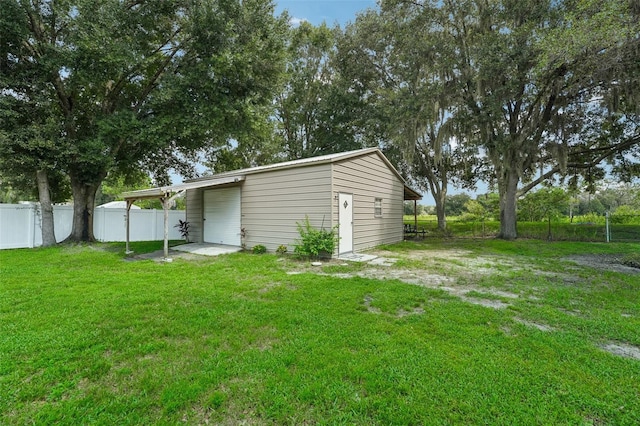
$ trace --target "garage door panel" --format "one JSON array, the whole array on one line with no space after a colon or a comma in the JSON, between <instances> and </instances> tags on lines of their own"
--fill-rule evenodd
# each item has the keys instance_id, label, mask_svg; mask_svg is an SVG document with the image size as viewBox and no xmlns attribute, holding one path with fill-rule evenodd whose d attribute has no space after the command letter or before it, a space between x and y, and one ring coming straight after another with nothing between
<instances>
[{"instance_id":1,"label":"garage door panel","mask_svg":"<svg viewBox=\"0 0 640 426\"><path fill-rule=\"evenodd\" d=\"M203 211L204 225L204 242L237 246L241 246L241 212L240 187L225 188L205 191L203 199L204 205Z\"/></svg>"}]
</instances>

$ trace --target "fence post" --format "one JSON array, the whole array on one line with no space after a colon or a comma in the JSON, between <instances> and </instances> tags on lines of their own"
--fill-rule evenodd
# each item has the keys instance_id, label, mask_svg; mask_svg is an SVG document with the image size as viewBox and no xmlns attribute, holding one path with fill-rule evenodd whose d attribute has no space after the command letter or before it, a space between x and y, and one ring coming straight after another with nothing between
<instances>
[{"instance_id":1,"label":"fence post","mask_svg":"<svg viewBox=\"0 0 640 426\"><path fill-rule=\"evenodd\" d=\"M35 238L37 216L36 211L38 207L33 204L29 204L29 233L28 238L29 242L28 243L30 249L36 247L36 236Z\"/></svg>"},{"instance_id":2,"label":"fence post","mask_svg":"<svg viewBox=\"0 0 640 426\"><path fill-rule=\"evenodd\" d=\"M610 231L609 216L609 212L608 210L605 214L606 229L605 234L606 232L606 242L609 243L610 241Z\"/></svg>"}]
</instances>

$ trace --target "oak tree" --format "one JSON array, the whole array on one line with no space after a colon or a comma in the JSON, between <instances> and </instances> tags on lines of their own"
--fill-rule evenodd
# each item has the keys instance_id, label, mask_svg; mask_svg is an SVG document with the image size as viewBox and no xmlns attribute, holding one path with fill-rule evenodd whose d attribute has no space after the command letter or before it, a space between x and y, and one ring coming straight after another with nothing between
<instances>
[{"instance_id":1,"label":"oak tree","mask_svg":"<svg viewBox=\"0 0 640 426\"><path fill-rule=\"evenodd\" d=\"M270 101L282 67L286 17L274 17L272 2L260 0L107 0L98 2L87 0L0 0L2 28L10 27L15 35L12 43L2 48L3 76L0 97L29 100L36 87L52 106L49 112L62 129L56 148L63 156L60 164L70 181L75 205L71 240L93 240L93 203L97 189L108 174L140 169L151 172L158 183L167 181L171 167L184 174L193 173L193 163L202 148L223 144L238 131L257 108Z\"/></svg>"}]
</instances>

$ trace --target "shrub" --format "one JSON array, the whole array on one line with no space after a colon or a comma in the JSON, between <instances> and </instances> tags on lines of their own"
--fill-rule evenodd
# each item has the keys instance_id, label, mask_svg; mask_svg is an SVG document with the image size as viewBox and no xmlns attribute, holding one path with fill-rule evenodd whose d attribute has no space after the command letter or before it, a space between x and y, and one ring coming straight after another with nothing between
<instances>
[{"instance_id":1,"label":"shrub","mask_svg":"<svg viewBox=\"0 0 640 426\"><path fill-rule=\"evenodd\" d=\"M276 253L280 255L283 255L287 253L288 249L286 245L281 245L276 249Z\"/></svg>"},{"instance_id":2,"label":"shrub","mask_svg":"<svg viewBox=\"0 0 640 426\"><path fill-rule=\"evenodd\" d=\"M640 223L640 211L636 210L631 207L626 205L622 205L617 208L613 214L611 214L610 219L612 224L633 224Z\"/></svg>"},{"instance_id":3,"label":"shrub","mask_svg":"<svg viewBox=\"0 0 640 426\"><path fill-rule=\"evenodd\" d=\"M587 213L587 214L576 216L574 216L573 221L574 224L592 225L595 224L604 224L605 220L604 216L599 215L596 213Z\"/></svg>"},{"instance_id":4,"label":"shrub","mask_svg":"<svg viewBox=\"0 0 640 426\"><path fill-rule=\"evenodd\" d=\"M252 250L254 254L263 254L267 252L267 250L265 246L263 245L256 245L254 246L253 246Z\"/></svg>"},{"instance_id":5,"label":"shrub","mask_svg":"<svg viewBox=\"0 0 640 426\"><path fill-rule=\"evenodd\" d=\"M296 223L300 238L295 246L294 252L301 257L311 257L316 258L320 256L326 257L330 257L334 251L337 243L337 239L336 230L337 226L329 230L325 230L324 227L317 229L310 224L308 216L305 216L305 221L302 223Z\"/></svg>"},{"instance_id":6,"label":"shrub","mask_svg":"<svg viewBox=\"0 0 640 426\"><path fill-rule=\"evenodd\" d=\"M179 228L179 231L183 239L184 238L188 243L188 240L190 224L189 222L185 220L186 221L179 220L177 225L173 226Z\"/></svg>"}]
</instances>

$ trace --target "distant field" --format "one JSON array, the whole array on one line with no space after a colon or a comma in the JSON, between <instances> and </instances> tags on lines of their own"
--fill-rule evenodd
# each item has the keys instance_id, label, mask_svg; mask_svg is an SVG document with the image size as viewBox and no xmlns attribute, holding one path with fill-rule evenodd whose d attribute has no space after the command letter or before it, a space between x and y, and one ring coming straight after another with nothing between
<instances>
[{"instance_id":1,"label":"distant field","mask_svg":"<svg viewBox=\"0 0 640 426\"><path fill-rule=\"evenodd\" d=\"M553 221L551 225L551 239L558 241L573 241L602 242L606 241L604 218L601 223L583 222L576 221L572 223L567 220ZM447 226L449 235L460 238L476 237L492 237L498 234L500 225L498 221L475 222L461 221L456 217L447 218ZM622 224L610 223L611 241L633 241L640 242L640 224ZM547 222L518 222L517 228L519 237L546 240L549 234ZM431 215L418 216L418 228L427 230L427 237L442 237L437 228L437 218ZM414 225L414 216L404 215L404 223Z\"/></svg>"},{"instance_id":2,"label":"distant field","mask_svg":"<svg viewBox=\"0 0 640 426\"><path fill-rule=\"evenodd\" d=\"M533 424L640 425L640 274L622 262L640 251L639 244L553 242L526 240L507 242L492 239L428 240L384 246L372 252L385 258L382 266L333 260L318 268L289 257L241 253L213 258L192 257L167 263L125 258L123 244L69 245L45 249L0 251L0 423L4 425L151 424L380 424ZM137 254L160 249L162 243L132 243Z\"/></svg>"}]
</instances>

